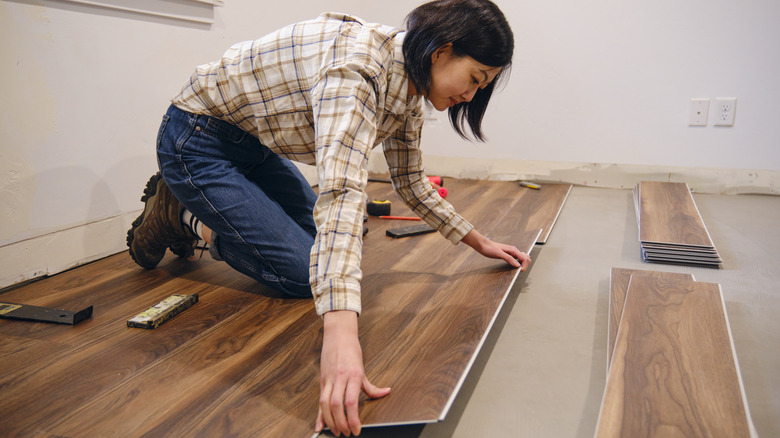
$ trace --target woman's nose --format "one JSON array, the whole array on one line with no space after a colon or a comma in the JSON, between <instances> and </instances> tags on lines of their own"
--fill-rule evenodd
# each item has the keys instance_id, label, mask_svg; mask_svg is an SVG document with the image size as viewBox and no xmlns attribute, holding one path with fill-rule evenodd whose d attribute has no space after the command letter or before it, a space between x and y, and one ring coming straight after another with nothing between
<instances>
[{"instance_id":1,"label":"woman's nose","mask_svg":"<svg viewBox=\"0 0 780 438\"><path fill-rule=\"evenodd\" d=\"M467 102L470 102L473 98L476 93L478 86L477 84L473 84L466 92L461 95L463 99Z\"/></svg>"}]
</instances>

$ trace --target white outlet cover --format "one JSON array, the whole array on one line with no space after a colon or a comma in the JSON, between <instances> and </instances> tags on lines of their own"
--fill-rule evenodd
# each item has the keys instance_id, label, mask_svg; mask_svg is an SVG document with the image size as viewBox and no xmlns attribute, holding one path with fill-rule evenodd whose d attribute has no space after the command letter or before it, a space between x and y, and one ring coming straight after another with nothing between
<instances>
[{"instance_id":1,"label":"white outlet cover","mask_svg":"<svg viewBox=\"0 0 780 438\"><path fill-rule=\"evenodd\" d=\"M737 98L717 98L716 102L714 118L714 125L719 126L733 126L735 120L736 102Z\"/></svg>"}]
</instances>

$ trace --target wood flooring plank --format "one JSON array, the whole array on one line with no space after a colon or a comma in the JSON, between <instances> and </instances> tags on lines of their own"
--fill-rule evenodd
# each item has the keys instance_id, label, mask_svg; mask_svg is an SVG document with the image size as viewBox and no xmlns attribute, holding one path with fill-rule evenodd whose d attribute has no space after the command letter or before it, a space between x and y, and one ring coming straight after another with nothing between
<instances>
[{"instance_id":1,"label":"wood flooring plank","mask_svg":"<svg viewBox=\"0 0 780 438\"><path fill-rule=\"evenodd\" d=\"M639 198L638 202L640 235L640 242L664 243L698 247L715 248L696 206L687 183L681 183L646 181L640 183L638 194Z\"/></svg>"},{"instance_id":2,"label":"wood flooring plank","mask_svg":"<svg viewBox=\"0 0 780 438\"><path fill-rule=\"evenodd\" d=\"M404 245L410 243L410 239L400 239L384 238L386 242L382 245L397 248L398 254L405 254L398 261L384 268L399 271L424 272L433 272L443 276L451 275L456 273L463 258L467 257L474 251L465 244L454 245L436 233L431 233L422 237L413 249L405 250ZM458 207L472 224L483 234L489 237L496 232L501 232L507 227L500 222L509 214L516 215L524 198L518 195L517 185L511 182L497 182L487 185L469 185L481 188L474 196L467 195L468 205L464 205L462 209ZM511 233L526 231L515 224L511 224ZM372 252L374 247L369 245L363 253ZM432 257L431 254L441 254L443 257ZM383 272L382 268L378 266L374 271ZM447 185L455 185L454 180Z\"/></svg>"},{"instance_id":3,"label":"wood flooring plank","mask_svg":"<svg viewBox=\"0 0 780 438\"><path fill-rule=\"evenodd\" d=\"M311 436L317 409L322 324L310 300L286 300L207 255L193 263L167 256L156 270L138 269L126 252L4 293L2 297L36 305L68 307L86 304L95 305L94 317L74 327L15 321L0 321L0 413L0 429L10 436L118 436ZM435 234L397 240L384 236L385 229L411 223L370 218L364 245L363 312L359 321L367 375L377 384L394 386L390 397L374 401L362 400L362 415L365 425L435 421L445 414L519 272L499 260L486 259L464 245L453 245ZM449 179L449 201L484 234L530 252L540 232L523 232L529 206L515 182L462 181ZM125 320L173 293L198 293L201 301L155 330L127 329ZM369 184L369 196L393 196L390 184ZM394 215L411 213L393 199Z\"/></svg>"},{"instance_id":4,"label":"wood flooring plank","mask_svg":"<svg viewBox=\"0 0 780 438\"><path fill-rule=\"evenodd\" d=\"M608 372L611 362L619 325L623 311L626 294L631 276L635 274L655 276L660 281L664 278L677 279L681 279L689 281L694 281L693 274L674 273L634 269L611 267L608 330L607 369Z\"/></svg>"},{"instance_id":5,"label":"wood flooring plank","mask_svg":"<svg viewBox=\"0 0 780 438\"><path fill-rule=\"evenodd\" d=\"M474 329L470 334L479 333L478 324L488 324L467 312L481 313L480 305L497 311L517 272L499 261L486 259L465 246L454 247L436 235L426 235L419 240L428 244L416 246L408 250L399 245L406 239L390 240L379 246L398 246L395 255L406 255L399 258L385 257L383 261L373 259L370 266L383 266L364 278L364 313L361 317L361 336L367 368L385 381L377 384L394 386L391 398L367 402L362 411L365 425L382 425L400 423L438 421L451 396L456 392L458 382L469 363L458 358L476 355L477 345L453 337L453 330L442 330L440 326L454 323L448 319L459 312ZM514 183L469 184L482 189L480 196L468 196L468 204L459 205L459 198L452 199L455 206L482 232L497 240L514 244L526 251L531 251L539 231L519 234L524 217L520 212L525 207ZM432 385L443 385L437 389L420 390L420 376L430 376ZM441 345L458 346L464 350L462 354L442 353ZM446 310L458 301L472 300L471 309L466 305L457 305L455 314ZM475 289L497 296L487 295L484 301L474 302ZM366 239L365 257L370 257L374 250L371 244L377 242ZM479 287L465 287L458 282L467 278L478 283ZM446 364L444 370L424 368ZM457 186L450 193L463 193ZM449 338L450 345L439 338ZM456 379L448 380L445 372Z\"/></svg>"},{"instance_id":6,"label":"wood flooring plank","mask_svg":"<svg viewBox=\"0 0 780 438\"><path fill-rule=\"evenodd\" d=\"M94 430L109 430L114 427L135 436L153 432L162 437L186 432L188 420L209 414L211 410L220 408L213 403L229 392L242 389L235 383L245 380L249 374L263 367L270 378L275 371L297 372L298 361L285 367L273 366L275 357L266 350L273 343L286 346L284 333L288 330L295 332L292 328L306 315L305 325L317 323L318 319L311 311L311 302L302 300L291 300L276 304L263 299L264 305L234 316L218 330L211 330L185 346L174 351L165 361L157 362L142 370L131 380L114 387L70 413L51 427L59 434L70 436L83 436ZM261 411L254 414L253 423L274 423L275 417L267 417ZM290 398L276 390L272 395L282 401ZM251 421L242 423L247 429L243 434L254 432ZM316 385L318 379L311 379L309 372L306 380ZM228 430L221 430L215 436L227 435ZM317 397L310 400L315 410Z\"/></svg>"},{"instance_id":7,"label":"wood flooring plank","mask_svg":"<svg viewBox=\"0 0 780 438\"><path fill-rule=\"evenodd\" d=\"M716 284L681 280L671 281L647 275L632 275L626 298L595 436L600 437L645 437L668 436L703 437L717 436L730 437L751 437L750 422L720 287Z\"/></svg>"},{"instance_id":8,"label":"wood flooring plank","mask_svg":"<svg viewBox=\"0 0 780 438\"><path fill-rule=\"evenodd\" d=\"M660 254L647 252L643 249L641 252L644 260L650 262L659 262L692 265L706 265L719 266L723 261L718 257L707 257L672 254Z\"/></svg>"},{"instance_id":9,"label":"wood flooring plank","mask_svg":"<svg viewBox=\"0 0 780 438\"><path fill-rule=\"evenodd\" d=\"M6 421L13 423L14 430L27 431L39 429L41 423L52 424L51 419L60 417L102 393L128 382L135 382L139 372L152 365L165 362L167 357L178 348L197 339L199 335L218 325L257 300L252 294L230 289L229 285L216 288L211 284L202 282L201 301L176 318L154 330L131 329L126 327L125 320L155 302L154 294L168 296L170 291L148 291L146 300L138 300L134 310L116 315L104 321L105 315L94 318L95 330L88 330L80 337L81 341L65 348L54 350L43 344L38 348L30 348L25 353L38 359L25 366L18 366L26 355L18 355L0 362L0 383L5 395L0 402L0 411L4 412L0 427ZM45 388L51 398L45 404L41 403L40 388ZM244 279L238 276L232 276L243 283ZM214 267L220 265L212 261Z\"/></svg>"},{"instance_id":10,"label":"wood flooring plank","mask_svg":"<svg viewBox=\"0 0 780 438\"><path fill-rule=\"evenodd\" d=\"M471 214L466 214L466 206L481 199L490 198L490 194L480 192L487 187L501 187L501 190L512 196L519 204L512 214L519 215L518 231L533 231L539 229L543 230L537 243L542 244L546 243L569 195L573 186L569 184L546 184L539 190L521 187L515 182L479 181L456 179L447 179L446 186L450 194L446 200L453 201L456 209L471 221ZM369 183L367 190L369 200L378 199L388 199L392 201L393 215L412 215L411 211L397 199L390 184L382 183Z\"/></svg>"},{"instance_id":11,"label":"wood flooring plank","mask_svg":"<svg viewBox=\"0 0 780 438\"><path fill-rule=\"evenodd\" d=\"M471 252L460 266L459 273L444 277L432 273L407 276L403 282L392 281L378 282L371 299L374 304L362 317L372 326L366 330L364 355L371 370L394 388L389 397L367 403L363 410L367 426L417 422L436 422L442 418L480 346L483 338L504 301L519 271ZM402 309L414 315L399 324L399 317L407 316L380 311L391 307L400 297L429 296L422 307L406 306ZM525 250L531 248L539 234L539 230L525 234L526 244L519 246Z\"/></svg>"},{"instance_id":12,"label":"wood flooring plank","mask_svg":"<svg viewBox=\"0 0 780 438\"><path fill-rule=\"evenodd\" d=\"M569 195L573 186L570 184L544 184L540 190L535 190L527 188L521 188L523 195L520 201L523 206L522 213L517 213L526 216L522 231L532 231L538 229L543 229L537 243L542 244L546 243Z\"/></svg>"}]
</instances>

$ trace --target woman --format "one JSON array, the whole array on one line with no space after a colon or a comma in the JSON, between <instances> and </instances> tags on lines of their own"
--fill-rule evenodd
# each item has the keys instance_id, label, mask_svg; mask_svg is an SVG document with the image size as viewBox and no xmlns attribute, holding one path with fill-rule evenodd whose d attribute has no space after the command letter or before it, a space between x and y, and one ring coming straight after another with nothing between
<instances>
[{"instance_id":1,"label":"woman","mask_svg":"<svg viewBox=\"0 0 780 438\"><path fill-rule=\"evenodd\" d=\"M207 241L212 256L291 297L314 297L316 312L323 317L324 334L321 358L321 396L316 431L327 425L336 435L361 432L357 404L361 389L372 399L389 394L390 388L377 388L365 377L357 326L360 303L362 224L366 201L368 151L381 142L397 194L416 214L455 244L462 241L486 257L502 259L514 267L527 268L530 258L513 246L494 242L481 235L433 190L423 172L419 146L424 100L440 111L447 109L454 129L464 138L466 124L475 138L482 140L481 120L496 83L512 63L513 35L501 11L489 0L440 0L420 5L407 16L407 31L365 22L352 16L329 14L288 26L259 39L233 45L218 61L198 67L171 105L160 127L157 150L161 174L151 177L142 199L146 207L127 234L131 255L138 264L151 270L160 262L167 248L183 258L191 255L198 239ZM319 192L317 196L290 160L317 165Z\"/></svg>"}]
</instances>

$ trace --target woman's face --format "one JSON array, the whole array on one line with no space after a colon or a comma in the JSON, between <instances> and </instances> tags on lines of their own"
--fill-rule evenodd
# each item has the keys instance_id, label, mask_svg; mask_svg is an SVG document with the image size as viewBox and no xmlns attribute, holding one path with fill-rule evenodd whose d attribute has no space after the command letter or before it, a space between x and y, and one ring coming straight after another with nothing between
<instances>
[{"instance_id":1,"label":"woman's face","mask_svg":"<svg viewBox=\"0 0 780 438\"><path fill-rule=\"evenodd\" d=\"M491 67L483 65L469 56L458 57L453 54L451 43L440 48L432 55L431 76L431 84L430 91L426 97L438 111L443 111L454 105L466 101L471 101L478 88L484 88L491 82L500 71L501 67Z\"/></svg>"}]
</instances>

